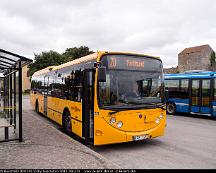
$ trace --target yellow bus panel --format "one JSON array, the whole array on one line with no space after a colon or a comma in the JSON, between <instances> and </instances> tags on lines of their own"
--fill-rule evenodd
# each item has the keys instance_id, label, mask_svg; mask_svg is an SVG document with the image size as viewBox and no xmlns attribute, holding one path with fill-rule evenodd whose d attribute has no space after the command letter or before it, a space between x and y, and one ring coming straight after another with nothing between
<instances>
[{"instance_id":1,"label":"yellow bus panel","mask_svg":"<svg viewBox=\"0 0 216 173\"><path fill-rule=\"evenodd\" d=\"M72 119L72 132L74 133L80 137L82 137L82 123L74 119Z\"/></svg>"},{"instance_id":2,"label":"yellow bus panel","mask_svg":"<svg viewBox=\"0 0 216 173\"><path fill-rule=\"evenodd\" d=\"M97 116L95 116L94 119L94 123L98 125L96 126L94 129L95 138L94 139L94 144L95 146L100 145L102 145L116 143L126 142L126 133L124 131L120 131L117 129L111 126L105 121L103 117ZM101 125L99 127L98 123L99 124Z\"/></svg>"}]
</instances>

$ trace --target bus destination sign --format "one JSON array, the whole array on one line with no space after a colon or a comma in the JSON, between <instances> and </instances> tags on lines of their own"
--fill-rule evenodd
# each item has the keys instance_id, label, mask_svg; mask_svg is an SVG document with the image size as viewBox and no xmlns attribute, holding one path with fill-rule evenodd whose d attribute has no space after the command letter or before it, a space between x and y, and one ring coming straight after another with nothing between
<instances>
[{"instance_id":1,"label":"bus destination sign","mask_svg":"<svg viewBox=\"0 0 216 173\"><path fill-rule=\"evenodd\" d=\"M121 59L114 57L110 57L110 59L108 61L108 67L111 68L119 68L123 66L135 68L144 68L144 60L138 59L139 60L128 58Z\"/></svg>"},{"instance_id":2,"label":"bus destination sign","mask_svg":"<svg viewBox=\"0 0 216 173\"><path fill-rule=\"evenodd\" d=\"M136 56L118 55L107 55L106 58L103 58L102 61L105 66L109 69L118 70L129 70L154 71L161 71L161 61L156 59L146 57Z\"/></svg>"}]
</instances>

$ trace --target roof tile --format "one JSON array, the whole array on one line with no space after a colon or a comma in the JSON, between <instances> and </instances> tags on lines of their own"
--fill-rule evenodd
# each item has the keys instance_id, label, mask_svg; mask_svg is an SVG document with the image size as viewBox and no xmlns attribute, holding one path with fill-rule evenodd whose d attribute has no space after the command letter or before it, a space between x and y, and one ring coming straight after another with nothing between
<instances>
[{"instance_id":1,"label":"roof tile","mask_svg":"<svg viewBox=\"0 0 216 173\"><path fill-rule=\"evenodd\" d=\"M200 52L204 49L208 47L212 48L207 44L205 45L204 45L193 47L186 48L178 54L180 55L187 54L196 52Z\"/></svg>"}]
</instances>

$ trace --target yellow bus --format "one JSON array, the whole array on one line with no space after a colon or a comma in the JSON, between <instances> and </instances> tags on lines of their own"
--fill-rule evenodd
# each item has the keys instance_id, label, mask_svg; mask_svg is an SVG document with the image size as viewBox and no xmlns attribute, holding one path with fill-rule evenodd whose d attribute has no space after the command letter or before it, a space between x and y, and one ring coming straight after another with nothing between
<instances>
[{"instance_id":1,"label":"yellow bus","mask_svg":"<svg viewBox=\"0 0 216 173\"><path fill-rule=\"evenodd\" d=\"M164 135L166 123L166 118L163 70L161 58L141 54L118 52L104 52L100 51L58 66L51 66L34 73L31 80L31 103L36 112L41 113L61 125L67 134L73 133L85 142L96 146L108 144L136 141L153 138Z\"/></svg>"}]
</instances>

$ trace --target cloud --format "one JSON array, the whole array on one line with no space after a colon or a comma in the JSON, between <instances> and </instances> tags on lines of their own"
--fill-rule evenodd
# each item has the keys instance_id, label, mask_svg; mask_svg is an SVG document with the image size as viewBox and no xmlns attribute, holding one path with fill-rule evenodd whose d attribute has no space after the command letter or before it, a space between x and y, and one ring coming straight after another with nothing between
<instances>
[{"instance_id":1,"label":"cloud","mask_svg":"<svg viewBox=\"0 0 216 173\"><path fill-rule=\"evenodd\" d=\"M102 1L90 0L74 1L64 0L60 1L54 0L22 0L18 1L6 0L0 1L0 47L32 58L34 57L33 53L39 53L42 51L54 50L62 52L69 47L85 45L89 47L93 50L122 51L129 51L149 54L161 57L165 67L177 65L177 56L180 51L186 47L204 44L209 44L214 49L216 49L216 23L214 17L216 14L216 1L212 0L192 0L188 1L180 0L162 0L153 0L149 1L145 0L136 0L132 1L128 0L100 0Z\"/></svg>"}]
</instances>

